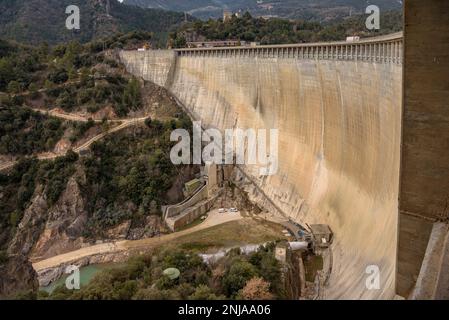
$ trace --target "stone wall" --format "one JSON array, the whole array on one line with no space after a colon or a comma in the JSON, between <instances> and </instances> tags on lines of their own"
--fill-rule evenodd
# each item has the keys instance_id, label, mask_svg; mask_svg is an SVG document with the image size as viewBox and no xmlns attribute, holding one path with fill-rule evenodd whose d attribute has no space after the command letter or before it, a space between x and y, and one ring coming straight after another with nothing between
<instances>
[{"instance_id":1,"label":"stone wall","mask_svg":"<svg viewBox=\"0 0 449 320\"><path fill-rule=\"evenodd\" d=\"M193 222L200 217L208 212L212 206L215 198L204 200L190 207L180 214L166 219L167 226L173 231L178 231L182 228Z\"/></svg>"},{"instance_id":2,"label":"stone wall","mask_svg":"<svg viewBox=\"0 0 449 320\"><path fill-rule=\"evenodd\" d=\"M180 214L183 211L194 205L199 202L205 200L208 196L208 192L207 185L204 185L192 196L184 201L178 204L172 205L165 207L165 210L163 210L164 214L164 218L170 218Z\"/></svg>"}]
</instances>

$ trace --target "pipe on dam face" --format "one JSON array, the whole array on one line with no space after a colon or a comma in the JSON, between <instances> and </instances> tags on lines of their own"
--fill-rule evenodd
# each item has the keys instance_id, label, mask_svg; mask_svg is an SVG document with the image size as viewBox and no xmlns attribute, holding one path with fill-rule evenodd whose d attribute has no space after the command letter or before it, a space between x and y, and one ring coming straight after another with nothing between
<instances>
[{"instance_id":1,"label":"pipe on dam face","mask_svg":"<svg viewBox=\"0 0 449 320\"><path fill-rule=\"evenodd\" d=\"M335 61L282 58L179 56L172 51L121 51L120 56L129 71L148 80L165 87L198 119L207 127L214 127L222 130L234 128L279 129L279 171L274 175L259 178L257 168L246 166L245 171L274 203L294 220L303 222L328 224L334 232L332 274L324 294L325 298L382 299L393 298L395 294L400 138L402 87L402 65L395 63L381 63L358 61ZM373 289L366 285L373 265L379 267L380 287Z\"/></svg>"}]
</instances>

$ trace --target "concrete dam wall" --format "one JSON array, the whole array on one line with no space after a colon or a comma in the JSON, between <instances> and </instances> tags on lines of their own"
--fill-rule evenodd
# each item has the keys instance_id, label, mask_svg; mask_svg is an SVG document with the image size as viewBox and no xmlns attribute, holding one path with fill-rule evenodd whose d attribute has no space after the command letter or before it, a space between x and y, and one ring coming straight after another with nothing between
<instances>
[{"instance_id":1,"label":"concrete dam wall","mask_svg":"<svg viewBox=\"0 0 449 320\"><path fill-rule=\"evenodd\" d=\"M249 166L244 169L260 188L286 215L301 223L328 223L335 235L332 246L333 262L332 274L324 294L325 298L374 299L387 299L395 297L395 287L398 221L398 197L401 127L402 79L402 66L399 57L401 48L396 44L383 47L369 43L358 46L330 45L275 49L268 46L254 51L243 49L239 52L229 49L220 54L193 52L159 51L121 51L120 56L128 70L136 75L165 87L206 127L223 129L240 128L279 129L279 169L276 175L260 177L255 169ZM365 269L371 265L379 266L380 289L367 290L366 282L369 276Z\"/></svg>"}]
</instances>

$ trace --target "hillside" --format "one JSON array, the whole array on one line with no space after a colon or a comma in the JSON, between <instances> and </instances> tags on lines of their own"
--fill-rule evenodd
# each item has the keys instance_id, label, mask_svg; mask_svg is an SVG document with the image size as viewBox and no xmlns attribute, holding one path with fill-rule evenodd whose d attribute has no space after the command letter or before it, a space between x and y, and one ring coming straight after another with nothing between
<instances>
[{"instance_id":1,"label":"hillside","mask_svg":"<svg viewBox=\"0 0 449 320\"><path fill-rule=\"evenodd\" d=\"M347 17L351 14L358 14L363 13L364 9L370 4L378 5L382 11L400 9L402 5L402 1L398 0L374 0L370 1L360 0L123 0L123 3L138 6L145 8L158 8L168 10L187 12L192 15L201 19L216 18L222 17L223 8L234 12L243 11L248 11L255 16L274 16L283 18L312 20L321 21Z\"/></svg>"},{"instance_id":2,"label":"hillside","mask_svg":"<svg viewBox=\"0 0 449 320\"><path fill-rule=\"evenodd\" d=\"M192 166L174 166L168 156L171 148L170 133L175 128L191 128L191 122L168 93L152 84L137 79L127 73L110 48L138 45L145 33L134 32L129 34L107 38L99 45L97 41L82 45L76 42L54 46L24 46L0 40L0 109L0 168L11 161L13 165L0 173L0 298L24 290L36 287L34 272L26 260L31 257L46 257L75 249L98 240L151 237L164 230L160 225L161 205L176 203L183 199L182 186L199 172L199 168Z\"/></svg>"},{"instance_id":3,"label":"hillside","mask_svg":"<svg viewBox=\"0 0 449 320\"><path fill-rule=\"evenodd\" d=\"M262 44L279 44L313 42L333 41L344 40L347 36L356 35L363 37L368 37L397 32L402 30L402 13L399 11L388 11L381 14L381 20L382 28L378 31L370 31L365 28L365 15L354 15L349 18L328 23L320 23L315 21L291 20L277 18L267 19L252 17L249 13L245 13L241 18L234 17L228 21L224 22L221 19L204 21L199 20L194 22L186 23L170 34L169 44L173 47L181 47L185 46L187 41L195 41L237 39L247 41L256 41Z\"/></svg>"},{"instance_id":4,"label":"hillside","mask_svg":"<svg viewBox=\"0 0 449 320\"><path fill-rule=\"evenodd\" d=\"M114 0L1 0L0 5L0 28L2 38L10 39L21 42L34 44L45 41L52 44L73 40L77 40L81 42L87 42L93 39L108 36L117 32L127 32L135 30L149 31L155 33L156 38L163 38L171 27L183 21L185 14L164 11L155 9L143 9L136 7L124 5ZM68 30L65 26L65 22L68 16L65 12L67 5L79 5L81 15L80 30Z\"/></svg>"}]
</instances>

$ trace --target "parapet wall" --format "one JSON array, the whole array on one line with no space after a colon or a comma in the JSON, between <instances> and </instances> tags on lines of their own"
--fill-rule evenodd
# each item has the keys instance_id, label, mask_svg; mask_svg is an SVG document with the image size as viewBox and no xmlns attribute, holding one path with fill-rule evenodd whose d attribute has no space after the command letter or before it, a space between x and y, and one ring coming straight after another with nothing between
<instances>
[{"instance_id":1,"label":"parapet wall","mask_svg":"<svg viewBox=\"0 0 449 320\"><path fill-rule=\"evenodd\" d=\"M203 200L203 201L196 203L181 213L179 215L167 218L165 221L168 227L174 232L179 230L193 222L201 216L207 213L211 208L216 198L214 197L212 198Z\"/></svg>"},{"instance_id":2,"label":"parapet wall","mask_svg":"<svg viewBox=\"0 0 449 320\"><path fill-rule=\"evenodd\" d=\"M391 63L402 64L403 49L402 32L398 32L390 35L369 38L362 41L346 42L311 43L301 44L271 45L266 45L251 47L240 47L186 48L174 50L178 56L186 56L191 57L196 56L207 57L236 58L243 58L247 57L256 58L286 58L303 59L326 60L361 61L366 61L380 63Z\"/></svg>"},{"instance_id":3,"label":"parapet wall","mask_svg":"<svg viewBox=\"0 0 449 320\"><path fill-rule=\"evenodd\" d=\"M232 128L279 129L279 169L276 175L261 178L254 168L246 166L244 170L258 186L285 214L302 223L328 223L334 232L332 276L324 293L325 298L348 298L352 299L393 298L395 294L400 138L402 87L402 67L399 60L332 59L317 59L323 51L314 51L318 56L313 59L281 54L273 56L178 54L173 59L174 51L158 51L154 59L149 52L121 52L121 58L132 73L168 88L194 117L201 120L204 127L214 127L222 130ZM368 290L366 286L367 275L366 268L370 265L377 265L380 270L380 290Z\"/></svg>"},{"instance_id":4,"label":"parapet wall","mask_svg":"<svg viewBox=\"0 0 449 320\"><path fill-rule=\"evenodd\" d=\"M171 206L166 206L164 212L164 219L173 217L180 214L183 211L193 206L197 203L206 199L207 199L208 195L208 188L207 184L206 184L196 191L194 195L178 204L170 205Z\"/></svg>"}]
</instances>

